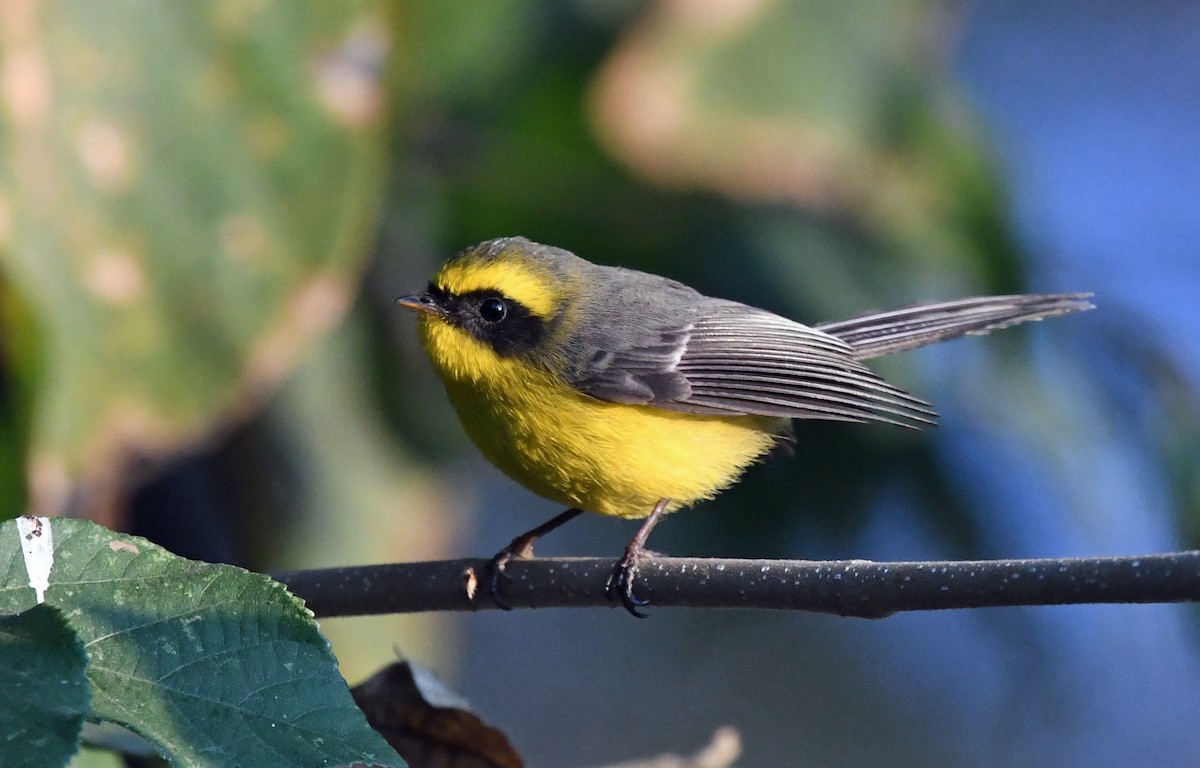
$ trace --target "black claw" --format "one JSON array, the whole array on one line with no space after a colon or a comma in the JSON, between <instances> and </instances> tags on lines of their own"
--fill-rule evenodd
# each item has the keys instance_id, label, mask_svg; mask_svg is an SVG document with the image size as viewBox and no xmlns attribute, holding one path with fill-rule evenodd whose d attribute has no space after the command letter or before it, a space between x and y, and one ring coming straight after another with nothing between
<instances>
[{"instance_id":1,"label":"black claw","mask_svg":"<svg viewBox=\"0 0 1200 768\"><path fill-rule=\"evenodd\" d=\"M513 610L512 606L501 596L500 591L501 578L508 578L505 572L508 563L514 555L506 548L495 555L489 562L488 569L490 573L489 588L489 593L495 605L504 610L509 611Z\"/></svg>"},{"instance_id":2,"label":"black claw","mask_svg":"<svg viewBox=\"0 0 1200 768\"><path fill-rule=\"evenodd\" d=\"M614 593L619 594L623 605L630 614L638 618L645 618L649 615L637 609L650 603L649 599L639 597L634 593L634 588L638 566L637 557L630 557L628 553L614 567L606 583L605 592L610 600L614 598Z\"/></svg>"},{"instance_id":3,"label":"black claw","mask_svg":"<svg viewBox=\"0 0 1200 768\"><path fill-rule=\"evenodd\" d=\"M645 618L649 615L636 609L651 603L648 599L639 598L633 591L639 566L639 558L646 552L645 546L648 536L666 510L670 502L669 498L660 498L649 515L627 546L622 557L615 565L606 585L606 595L611 601L615 590L619 590L623 605L630 614L639 618Z\"/></svg>"},{"instance_id":4,"label":"black claw","mask_svg":"<svg viewBox=\"0 0 1200 768\"><path fill-rule=\"evenodd\" d=\"M583 513L582 509L572 508L564 511L545 523L513 539L511 543L499 552L489 561L488 570L490 571L489 592L494 603L503 610L512 611L512 607L500 594L501 580L507 578L506 567L512 559L527 559L533 557L533 544L542 536L554 530Z\"/></svg>"}]
</instances>

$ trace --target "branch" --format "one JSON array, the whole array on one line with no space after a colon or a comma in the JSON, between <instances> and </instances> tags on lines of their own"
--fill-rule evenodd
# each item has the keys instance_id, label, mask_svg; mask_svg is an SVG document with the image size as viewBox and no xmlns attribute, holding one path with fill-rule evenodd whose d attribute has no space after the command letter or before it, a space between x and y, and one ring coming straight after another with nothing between
<instances>
[{"instance_id":1,"label":"branch","mask_svg":"<svg viewBox=\"0 0 1200 768\"><path fill-rule=\"evenodd\" d=\"M1200 550L1147 556L977 561L909 562L760 560L647 557L642 559L635 592L654 607L745 608L810 611L878 619L902 611L1064 604L1200 602ZM286 572L274 575L321 617L433 611L496 609L488 592L488 560L464 559ZM504 598L515 608L619 606L605 598L604 586L614 563L608 558L539 558L511 561L501 587Z\"/></svg>"}]
</instances>

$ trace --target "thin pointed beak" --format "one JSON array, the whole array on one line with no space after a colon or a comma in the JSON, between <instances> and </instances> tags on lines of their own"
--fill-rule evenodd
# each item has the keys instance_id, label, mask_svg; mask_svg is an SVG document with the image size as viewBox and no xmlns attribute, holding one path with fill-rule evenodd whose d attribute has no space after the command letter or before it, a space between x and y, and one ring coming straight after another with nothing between
<instances>
[{"instance_id":1,"label":"thin pointed beak","mask_svg":"<svg viewBox=\"0 0 1200 768\"><path fill-rule=\"evenodd\" d=\"M418 293L402 296L396 299L396 303L407 308L426 314L437 315L442 314L442 310L428 293Z\"/></svg>"}]
</instances>

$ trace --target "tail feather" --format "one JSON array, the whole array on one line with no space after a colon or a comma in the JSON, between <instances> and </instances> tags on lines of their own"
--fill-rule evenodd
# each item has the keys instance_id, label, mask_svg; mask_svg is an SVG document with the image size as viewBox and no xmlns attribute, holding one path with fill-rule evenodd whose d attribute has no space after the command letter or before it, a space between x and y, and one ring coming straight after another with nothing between
<instances>
[{"instance_id":1,"label":"tail feather","mask_svg":"<svg viewBox=\"0 0 1200 768\"><path fill-rule=\"evenodd\" d=\"M816 329L835 336L852 345L856 359L861 360L910 349L969 334L981 334L1020 323L1091 309L1090 293L1070 294L991 296L912 306L887 312L865 315L846 320L815 325Z\"/></svg>"}]
</instances>

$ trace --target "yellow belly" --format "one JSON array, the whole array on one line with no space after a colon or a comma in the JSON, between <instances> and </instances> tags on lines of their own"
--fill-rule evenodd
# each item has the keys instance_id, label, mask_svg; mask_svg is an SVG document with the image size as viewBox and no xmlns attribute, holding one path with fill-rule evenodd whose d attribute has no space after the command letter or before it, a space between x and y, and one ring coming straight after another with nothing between
<instances>
[{"instance_id":1,"label":"yellow belly","mask_svg":"<svg viewBox=\"0 0 1200 768\"><path fill-rule=\"evenodd\" d=\"M459 346L474 343L440 324L426 323L425 344L466 431L485 456L501 470L537 494L560 503L598 513L634 518L647 516L660 498L672 499L671 510L709 497L736 481L745 468L772 449L781 420L763 417L739 416L700 416L645 406L610 403L581 394L546 373L509 358L499 358L486 349ZM455 334L453 339L439 339L440 332ZM453 340L453 350L439 342Z\"/></svg>"}]
</instances>

